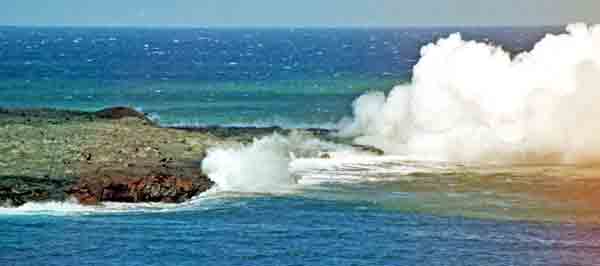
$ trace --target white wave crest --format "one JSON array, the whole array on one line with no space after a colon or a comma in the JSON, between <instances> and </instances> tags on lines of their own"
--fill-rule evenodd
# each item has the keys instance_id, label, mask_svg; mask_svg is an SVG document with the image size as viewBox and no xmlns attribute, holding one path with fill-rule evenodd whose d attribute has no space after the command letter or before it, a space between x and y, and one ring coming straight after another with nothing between
<instances>
[{"instance_id":1,"label":"white wave crest","mask_svg":"<svg viewBox=\"0 0 600 266\"><path fill-rule=\"evenodd\" d=\"M319 157L320 154L327 152L348 149L352 148L345 146L323 141L306 134L295 132L287 136L276 134L258 139L247 145L239 144L227 147L220 147L209 150L207 157L203 160L202 169L216 184L220 191L228 191L258 193L276 193L290 191L298 182L299 177L292 172L290 165L292 161L301 158Z\"/></svg>"},{"instance_id":2,"label":"white wave crest","mask_svg":"<svg viewBox=\"0 0 600 266\"><path fill-rule=\"evenodd\" d=\"M51 202L29 202L21 206L15 208L9 207L0 207L0 215L32 215L39 214L60 215L64 215L82 213L89 213L94 211L95 207L89 206L79 205L76 201L72 201L59 202L55 201Z\"/></svg>"},{"instance_id":3,"label":"white wave crest","mask_svg":"<svg viewBox=\"0 0 600 266\"><path fill-rule=\"evenodd\" d=\"M158 203L129 203L107 202L97 205L83 205L78 203L75 199L64 201L34 202L24 203L24 205L17 207L0 207L0 215L44 215L59 216L80 215L99 214L141 212L161 212L177 210L185 206L184 204Z\"/></svg>"},{"instance_id":4,"label":"white wave crest","mask_svg":"<svg viewBox=\"0 0 600 266\"><path fill-rule=\"evenodd\" d=\"M548 35L535 45L533 50L513 57L501 48L481 42L463 40L458 33L422 48L422 57L414 69L412 83L395 87L387 96L376 92L363 95L354 102L354 120L341 128L341 135L355 137L357 143L376 146L391 154L406 155L416 155L427 158L455 161L475 161L569 163L583 163L600 162L600 104L600 26L588 26L584 24L575 24L567 27L567 32L559 35Z\"/></svg>"},{"instance_id":5,"label":"white wave crest","mask_svg":"<svg viewBox=\"0 0 600 266\"><path fill-rule=\"evenodd\" d=\"M58 216L94 215L103 214L141 213L158 213L173 212L191 210L208 210L221 206L223 202L227 199L227 195L218 194L213 188L194 197L188 201L180 203L147 202L141 203L106 202L96 205L83 205L78 203L76 199L72 198L65 201L29 202L17 207L0 207L0 215L17 216L39 215Z\"/></svg>"}]
</instances>

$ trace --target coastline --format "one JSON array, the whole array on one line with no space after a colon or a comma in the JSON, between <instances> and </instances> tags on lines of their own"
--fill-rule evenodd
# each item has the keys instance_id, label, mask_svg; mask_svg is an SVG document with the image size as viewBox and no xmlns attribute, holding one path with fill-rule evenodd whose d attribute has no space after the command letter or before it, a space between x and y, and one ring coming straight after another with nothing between
<instances>
[{"instance_id":1,"label":"coastline","mask_svg":"<svg viewBox=\"0 0 600 266\"><path fill-rule=\"evenodd\" d=\"M177 128L161 127L151 121L142 113L126 107L113 107L94 112L70 111L55 109L0 109L0 206L16 207L31 201L63 201L73 197L83 204L97 204L103 202L160 202L177 203L185 201L211 188L215 184L201 171L201 163L209 148L228 143L249 143L255 138L278 132L285 135L292 131L276 127L266 128L223 128L218 126L203 128ZM322 136L329 134L330 130L306 129L311 134Z\"/></svg>"}]
</instances>

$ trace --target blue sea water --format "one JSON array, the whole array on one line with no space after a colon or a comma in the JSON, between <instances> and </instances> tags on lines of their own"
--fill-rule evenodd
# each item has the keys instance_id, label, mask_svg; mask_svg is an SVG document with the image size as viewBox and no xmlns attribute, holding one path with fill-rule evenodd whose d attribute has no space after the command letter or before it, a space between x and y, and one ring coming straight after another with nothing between
<instances>
[{"instance_id":1,"label":"blue sea water","mask_svg":"<svg viewBox=\"0 0 600 266\"><path fill-rule=\"evenodd\" d=\"M494 42L516 52L530 49L536 41L548 32L558 32L561 28L522 28L342 29L137 29L94 28L0 28L0 106L19 107L52 107L93 110L113 105L129 105L157 115L165 125L182 124L205 125L209 124L307 126L329 126L350 113L352 100L364 92L370 90L388 91L396 84L409 80L412 68L418 59L421 46L454 32L462 31L466 38Z\"/></svg>"},{"instance_id":2,"label":"blue sea water","mask_svg":"<svg viewBox=\"0 0 600 266\"><path fill-rule=\"evenodd\" d=\"M370 180L348 184L335 183L305 187L291 193L202 196L191 203L180 205L116 205L96 209L65 202L26 206L24 210L0 209L0 265L487 265L600 265L600 230L597 226L564 221L527 219L540 206L534 206L517 214L506 212L512 200L522 199L511 190L506 201L487 201L488 194L444 194L434 185L427 183L415 189L407 179L425 179L421 174L386 183ZM91 110L117 105L128 105L152 114L164 125L228 125L302 127L333 127L341 118L351 115L351 101L367 90L389 91L392 86L409 80L421 46L458 30L467 38L496 43L513 52L528 50L548 32L560 32L561 28L417 28L395 29L177 29L111 28L25 28L1 27L0 32L0 107L50 107ZM436 176L430 182L448 177Z\"/></svg>"},{"instance_id":3,"label":"blue sea water","mask_svg":"<svg viewBox=\"0 0 600 266\"><path fill-rule=\"evenodd\" d=\"M600 252L594 239L600 237L600 230L569 225L504 222L384 211L369 203L349 203L293 197L251 197L204 203L204 208L169 212L147 213L133 213L62 216L14 216L2 217L0 256L3 265L315 265L568 265L598 265Z\"/></svg>"}]
</instances>

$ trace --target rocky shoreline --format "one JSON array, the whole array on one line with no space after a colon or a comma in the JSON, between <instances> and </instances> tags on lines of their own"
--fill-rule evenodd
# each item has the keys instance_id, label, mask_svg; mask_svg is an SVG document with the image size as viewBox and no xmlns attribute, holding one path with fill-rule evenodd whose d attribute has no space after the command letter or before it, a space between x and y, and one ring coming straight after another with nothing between
<instances>
[{"instance_id":1,"label":"rocky shoreline","mask_svg":"<svg viewBox=\"0 0 600 266\"><path fill-rule=\"evenodd\" d=\"M98 204L102 202L160 202L177 203L185 201L211 188L214 184L201 170L201 163L210 147L250 142L255 138L277 133L287 135L293 131L277 127L261 128L210 127L200 128L174 128L160 127L142 113L128 107L114 107L94 112L73 111L50 109L0 109L0 207L16 207L31 201L61 201L74 198L83 204ZM301 129L306 132L320 138L340 142L346 142L331 136L329 129ZM370 147L354 145L356 149L382 155L380 150Z\"/></svg>"},{"instance_id":2,"label":"rocky shoreline","mask_svg":"<svg viewBox=\"0 0 600 266\"><path fill-rule=\"evenodd\" d=\"M219 136L208 131L159 127L141 113L129 108L116 107L94 112L87 112L45 109L0 109L0 206L7 207L19 206L30 201L61 201L73 197L83 204L96 204L106 201L129 202L182 202L213 187L213 182L201 172L200 164L209 147L237 140L232 137Z\"/></svg>"}]
</instances>

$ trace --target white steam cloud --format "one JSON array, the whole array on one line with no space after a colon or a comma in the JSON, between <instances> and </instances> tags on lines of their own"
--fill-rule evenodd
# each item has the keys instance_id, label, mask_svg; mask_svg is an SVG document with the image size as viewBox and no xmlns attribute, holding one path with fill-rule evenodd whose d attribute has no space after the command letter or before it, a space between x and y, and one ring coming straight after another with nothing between
<instances>
[{"instance_id":1,"label":"white steam cloud","mask_svg":"<svg viewBox=\"0 0 600 266\"><path fill-rule=\"evenodd\" d=\"M387 97L382 93L369 93L358 98L354 103L354 120L341 128L340 134L355 137L357 143L376 146L391 154L412 155L451 161L485 162L587 163L600 162L600 26L588 26L584 24L575 24L567 27L567 33L559 35L548 35L534 46L534 50L513 57L501 48L479 42L462 40L460 33L421 48L422 57L414 68L412 84L395 87Z\"/></svg>"}]
</instances>

